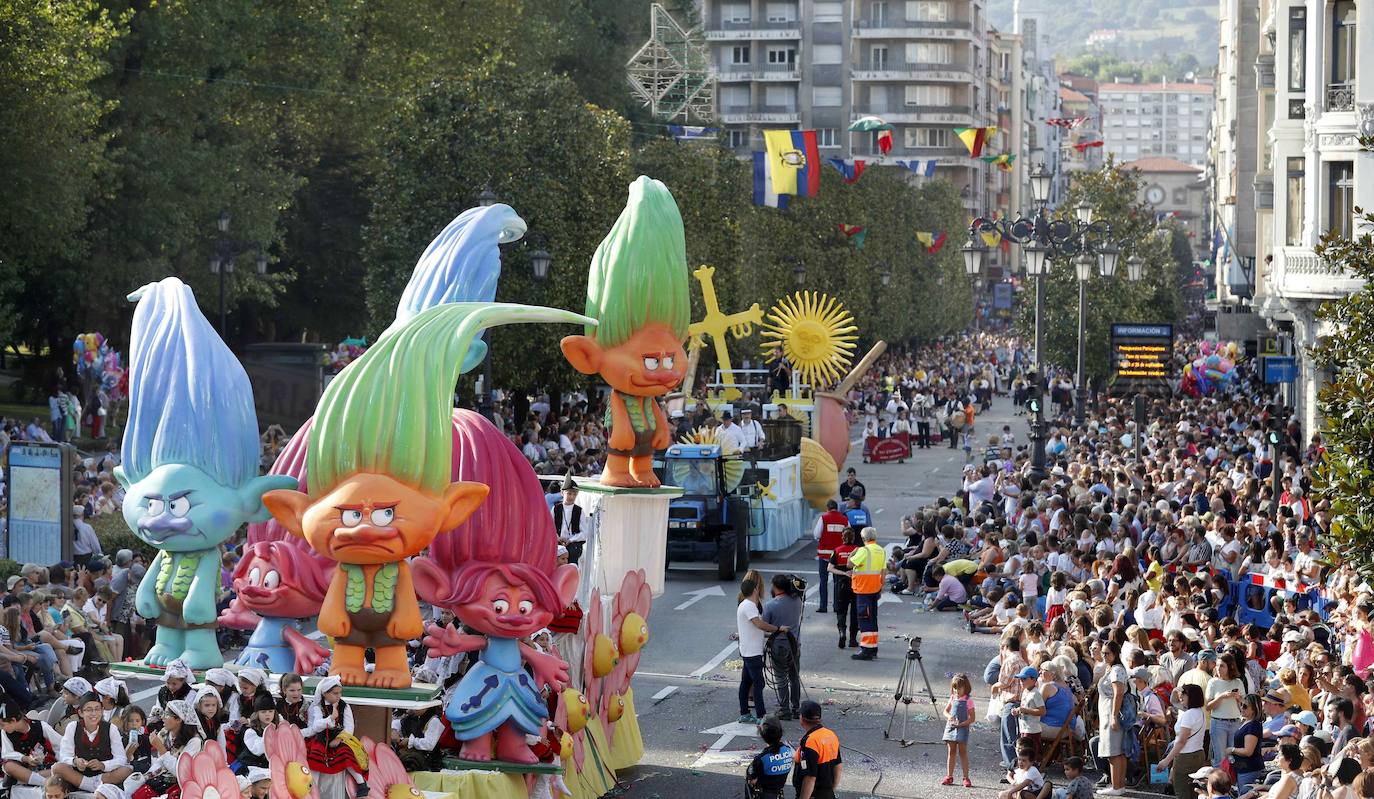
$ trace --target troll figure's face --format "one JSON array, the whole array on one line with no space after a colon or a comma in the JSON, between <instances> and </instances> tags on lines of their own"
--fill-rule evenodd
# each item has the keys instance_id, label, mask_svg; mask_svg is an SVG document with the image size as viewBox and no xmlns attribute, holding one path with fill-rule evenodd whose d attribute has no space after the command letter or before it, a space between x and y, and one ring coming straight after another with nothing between
<instances>
[{"instance_id":1,"label":"troll figure's face","mask_svg":"<svg viewBox=\"0 0 1374 799\"><path fill-rule=\"evenodd\" d=\"M160 550L181 552L210 549L229 538L245 523L266 520L267 514L262 501L263 493L270 490L295 488L296 478L274 475L253 478L240 486L224 486L197 467L187 464L161 464L141 479L133 482L120 466L115 468L115 475L127 492L122 511L129 527L141 539Z\"/></svg>"},{"instance_id":2,"label":"troll figure's face","mask_svg":"<svg viewBox=\"0 0 1374 799\"><path fill-rule=\"evenodd\" d=\"M599 374L614 389L628 395L646 397L663 396L681 383L687 369L687 358L680 339L668 326L660 323L650 323L638 329L625 341L614 347L604 347L593 338L586 336L570 336L563 339L561 345L564 355L577 370L585 374Z\"/></svg>"}]
</instances>

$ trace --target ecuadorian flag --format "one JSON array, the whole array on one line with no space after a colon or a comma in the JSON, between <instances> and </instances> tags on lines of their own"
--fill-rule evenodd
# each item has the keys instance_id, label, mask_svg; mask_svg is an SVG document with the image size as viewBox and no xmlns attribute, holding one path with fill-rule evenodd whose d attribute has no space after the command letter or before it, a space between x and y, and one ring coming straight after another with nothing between
<instances>
[{"instance_id":1,"label":"ecuadorian flag","mask_svg":"<svg viewBox=\"0 0 1374 799\"><path fill-rule=\"evenodd\" d=\"M792 131L788 130L764 131L764 136L773 191L779 195L815 196L819 191L822 162L819 155L815 130Z\"/></svg>"},{"instance_id":2,"label":"ecuadorian flag","mask_svg":"<svg viewBox=\"0 0 1374 799\"><path fill-rule=\"evenodd\" d=\"M753 151L753 201L754 205L784 209L788 208L788 196L779 194L773 190L773 186L768 153L761 151Z\"/></svg>"}]
</instances>

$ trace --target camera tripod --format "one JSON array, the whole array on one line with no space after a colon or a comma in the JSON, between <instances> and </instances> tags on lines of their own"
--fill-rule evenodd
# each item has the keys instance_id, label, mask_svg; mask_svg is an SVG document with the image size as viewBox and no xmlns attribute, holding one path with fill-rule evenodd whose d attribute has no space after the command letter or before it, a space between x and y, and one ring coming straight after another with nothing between
<instances>
[{"instance_id":1,"label":"camera tripod","mask_svg":"<svg viewBox=\"0 0 1374 799\"><path fill-rule=\"evenodd\" d=\"M920 652L921 639L916 636L893 636L898 640L906 640L908 644L894 694L894 702L884 734L884 739L890 739L899 706L905 706L902 717L901 737L897 742L904 748L917 743L907 737L911 713L910 706L915 698L915 670L912 665L919 669L932 706L936 706L935 696L924 667Z\"/></svg>"}]
</instances>

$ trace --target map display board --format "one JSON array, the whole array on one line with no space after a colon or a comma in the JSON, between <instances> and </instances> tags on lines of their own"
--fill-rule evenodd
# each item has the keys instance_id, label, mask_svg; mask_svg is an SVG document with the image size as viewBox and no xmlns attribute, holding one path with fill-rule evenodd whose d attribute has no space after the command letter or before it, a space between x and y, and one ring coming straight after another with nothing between
<instances>
[{"instance_id":1,"label":"map display board","mask_svg":"<svg viewBox=\"0 0 1374 799\"><path fill-rule=\"evenodd\" d=\"M1157 389L1167 385L1172 376L1173 346L1173 332L1171 324L1113 324L1111 328L1112 386L1113 391L1130 391L1148 388Z\"/></svg>"},{"instance_id":2,"label":"map display board","mask_svg":"<svg viewBox=\"0 0 1374 799\"><path fill-rule=\"evenodd\" d=\"M54 564L70 559L72 536L72 494L70 478L73 460L71 447L60 444L15 444L10 448L7 474L10 491L10 502L3 556L23 563Z\"/></svg>"}]
</instances>

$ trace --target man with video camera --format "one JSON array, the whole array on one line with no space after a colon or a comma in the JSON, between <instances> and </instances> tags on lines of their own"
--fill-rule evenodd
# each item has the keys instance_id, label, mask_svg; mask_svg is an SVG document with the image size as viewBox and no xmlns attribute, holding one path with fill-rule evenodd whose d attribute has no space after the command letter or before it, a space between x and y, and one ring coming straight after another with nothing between
<instances>
[{"instance_id":1,"label":"man with video camera","mask_svg":"<svg viewBox=\"0 0 1374 799\"><path fill-rule=\"evenodd\" d=\"M770 635L767 644L779 697L779 718L783 720L799 719L800 689L799 663L800 655L799 632L807 583L794 575L775 575L772 580L772 598L764 605L763 616L764 621L783 630Z\"/></svg>"}]
</instances>

